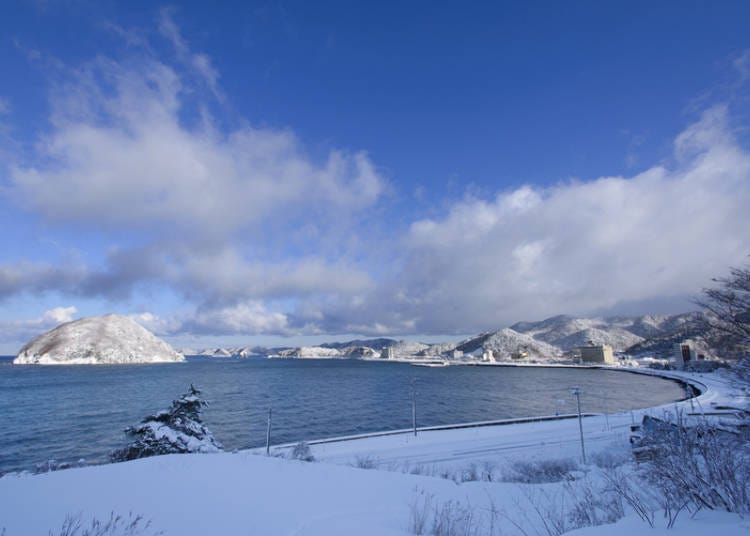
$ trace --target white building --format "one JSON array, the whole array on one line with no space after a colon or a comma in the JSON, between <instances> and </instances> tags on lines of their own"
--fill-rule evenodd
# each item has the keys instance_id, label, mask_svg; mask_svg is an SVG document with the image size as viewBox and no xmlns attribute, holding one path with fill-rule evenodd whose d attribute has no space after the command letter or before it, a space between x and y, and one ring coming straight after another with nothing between
<instances>
[{"instance_id":1,"label":"white building","mask_svg":"<svg viewBox=\"0 0 750 536\"><path fill-rule=\"evenodd\" d=\"M393 347L386 347L382 349L380 357L384 359L393 359L395 358L395 354L394 349Z\"/></svg>"},{"instance_id":2,"label":"white building","mask_svg":"<svg viewBox=\"0 0 750 536\"><path fill-rule=\"evenodd\" d=\"M603 344L601 345L589 345L580 347L581 359L582 363L593 363L612 364L616 364L612 347L608 345Z\"/></svg>"},{"instance_id":3,"label":"white building","mask_svg":"<svg viewBox=\"0 0 750 536\"><path fill-rule=\"evenodd\" d=\"M688 340L682 341L684 342L674 344L671 359L675 364L676 366L681 367L690 362L696 360L696 353L692 341Z\"/></svg>"}]
</instances>

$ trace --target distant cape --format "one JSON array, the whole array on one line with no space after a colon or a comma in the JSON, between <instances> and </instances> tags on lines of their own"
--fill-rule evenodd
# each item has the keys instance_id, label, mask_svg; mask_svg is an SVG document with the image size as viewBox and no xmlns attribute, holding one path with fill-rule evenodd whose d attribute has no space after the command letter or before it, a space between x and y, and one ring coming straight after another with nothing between
<instances>
[{"instance_id":1,"label":"distant cape","mask_svg":"<svg viewBox=\"0 0 750 536\"><path fill-rule=\"evenodd\" d=\"M23 347L12 363L17 364L72 365L111 364L164 363L181 362L185 360L184 356L176 351L167 343L160 339L128 317L113 314L90 317L65 323L37 337Z\"/></svg>"}]
</instances>

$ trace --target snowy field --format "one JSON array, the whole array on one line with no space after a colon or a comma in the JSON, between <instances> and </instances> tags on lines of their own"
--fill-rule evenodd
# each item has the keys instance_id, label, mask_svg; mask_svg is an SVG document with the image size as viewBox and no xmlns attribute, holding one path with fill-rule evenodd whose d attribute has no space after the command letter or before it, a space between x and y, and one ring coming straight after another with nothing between
<instances>
[{"instance_id":1,"label":"snowy field","mask_svg":"<svg viewBox=\"0 0 750 536\"><path fill-rule=\"evenodd\" d=\"M661 512L654 512L653 530L625 503L622 519L613 524L575 529L593 511L598 523L609 515L608 507L588 509L571 520L571 507L589 504L606 485L607 475L628 473L630 425L647 413L658 416L679 406L687 413L716 414L711 419L730 419L731 412L720 408L747 406L746 393L739 391L722 374L688 375L706 390L697 400L661 408L583 418L587 464L582 463L577 418L519 424L409 433L309 445L313 463L290 459L294 446L273 447L269 458L262 449L228 453L160 456L128 462L60 471L38 475L18 474L0 477L0 531L5 527L5 536L61 534L66 517L80 521L84 529L95 519L106 521L113 514L123 516L122 526L142 515L137 534L198 535L312 535L351 534L374 535L443 534L639 534L705 534L721 532L723 536L750 533L750 521L733 514L702 510L693 516L683 511L670 531ZM563 476L550 482L537 482L559 472Z\"/></svg>"}]
</instances>

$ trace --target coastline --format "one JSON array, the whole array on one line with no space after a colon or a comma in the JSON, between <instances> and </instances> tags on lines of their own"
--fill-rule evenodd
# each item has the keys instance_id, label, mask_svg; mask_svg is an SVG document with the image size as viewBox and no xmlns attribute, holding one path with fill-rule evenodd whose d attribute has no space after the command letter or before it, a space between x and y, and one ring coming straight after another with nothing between
<instances>
[{"instance_id":1,"label":"coastline","mask_svg":"<svg viewBox=\"0 0 750 536\"><path fill-rule=\"evenodd\" d=\"M690 386L696 394L675 402L624 411L620 410L605 414L588 412L581 413L585 423L601 427L603 422L608 420L618 421L618 426L627 427L640 421L644 415L657 416L662 413L680 411L688 415L701 415L717 417L732 417L738 409L733 407L738 397L732 393L731 382L714 373L698 373L682 371L646 370L628 369L617 367L586 366L582 367L572 365L565 368L574 368L599 369L654 376L674 381L685 387ZM540 426L561 421L575 421L578 414L560 414L523 417L519 418L472 422L428 427L417 427L417 433L433 436L442 434L448 436L451 431L487 428L516 428L526 426ZM391 430L318 439L305 442L312 447L322 447L333 444L349 444L351 448L340 448L341 452L348 451L354 455L376 455L376 450L387 444L379 438L391 438L395 436L408 437L414 433L413 429ZM270 446L280 454L293 449L297 443L286 443ZM254 454L262 454L266 449L258 447L244 451ZM491 364L491 366L529 366L529 364ZM550 434L556 427L550 426ZM715 410L717 406L724 409ZM607 422L605 426L612 426ZM623 424L623 418L627 423Z\"/></svg>"},{"instance_id":2,"label":"coastline","mask_svg":"<svg viewBox=\"0 0 750 536\"><path fill-rule=\"evenodd\" d=\"M273 446L269 457L262 448L212 454L166 455L120 463L91 466L36 475L17 474L0 477L0 505L4 506L0 529L7 527L6 535L46 533L59 527L67 516L82 512L84 524L90 519L107 519L112 512L123 515L130 511L150 521L153 528L168 534L198 535L247 533L311 535L316 534L409 535L408 521L414 502L428 496L433 503L470 506L477 515L496 507L515 512L531 492L516 484L474 478L489 468L497 474L516 464L568 459L580 464L580 443L577 419L567 415L550 420L531 419L524 422L468 423L463 428L419 429L417 436L407 433L361 437L329 438L324 442L311 442L309 446L314 464L288 459L292 445ZM625 459L629 454L630 426L646 413L657 417L662 411L690 410L691 402L701 410L734 405L739 394L724 375L668 371L669 378L703 388L699 396L670 404L617 413L589 415L582 420L588 458ZM589 528L587 534L608 534L611 528L605 526ZM742 533L746 529L735 516L726 518ZM701 523L701 515L684 520L692 526ZM547 490L562 489L560 484L545 484ZM651 371L647 374L663 375L665 371Z\"/></svg>"}]
</instances>

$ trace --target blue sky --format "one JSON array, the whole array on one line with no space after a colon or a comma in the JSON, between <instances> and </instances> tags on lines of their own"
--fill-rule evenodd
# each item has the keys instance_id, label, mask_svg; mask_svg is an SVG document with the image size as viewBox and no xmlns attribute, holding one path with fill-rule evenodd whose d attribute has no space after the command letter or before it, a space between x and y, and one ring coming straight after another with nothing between
<instances>
[{"instance_id":1,"label":"blue sky","mask_svg":"<svg viewBox=\"0 0 750 536\"><path fill-rule=\"evenodd\" d=\"M574 2L474 3L224 2L220 4L41 0L4 2L0 28L0 342L0 353L14 353L28 338L64 320L107 312L128 314L177 345L292 344L362 335L445 339L563 313L582 315L665 313L691 309L690 297L750 254L750 156L747 131L750 42L746 28L750 7L745 2Z\"/></svg>"}]
</instances>

